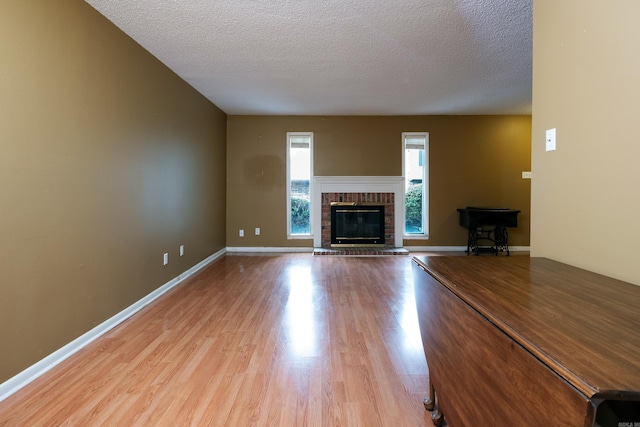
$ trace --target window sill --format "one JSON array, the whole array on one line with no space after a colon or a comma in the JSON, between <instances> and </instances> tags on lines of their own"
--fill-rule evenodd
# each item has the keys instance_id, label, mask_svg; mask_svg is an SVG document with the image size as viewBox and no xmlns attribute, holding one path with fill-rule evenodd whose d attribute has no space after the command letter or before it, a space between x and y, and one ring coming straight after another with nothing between
<instances>
[{"instance_id":1,"label":"window sill","mask_svg":"<svg viewBox=\"0 0 640 427\"><path fill-rule=\"evenodd\" d=\"M311 240L313 239L313 235L311 234L308 234L304 235L288 235L287 238L289 240Z\"/></svg>"},{"instance_id":2,"label":"window sill","mask_svg":"<svg viewBox=\"0 0 640 427\"><path fill-rule=\"evenodd\" d=\"M409 235L403 235L403 240L427 240L429 239L429 235L427 234L411 234Z\"/></svg>"}]
</instances>

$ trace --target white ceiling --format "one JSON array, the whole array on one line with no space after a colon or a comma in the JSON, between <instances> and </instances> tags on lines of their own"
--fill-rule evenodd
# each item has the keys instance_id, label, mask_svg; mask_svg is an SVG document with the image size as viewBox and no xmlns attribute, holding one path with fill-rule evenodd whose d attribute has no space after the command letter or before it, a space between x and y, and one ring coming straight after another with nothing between
<instances>
[{"instance_id":1,"label":"white ceiling","mask_svg":"<svg viewBox=\"0 0 640 427\"><path fill-rule=\"evenodd\" d=\"M532 0L85 0L215 104L228 114L301 115L412 115L435 114L531 114L532 47Z\"/></svg>"}]
</instances>

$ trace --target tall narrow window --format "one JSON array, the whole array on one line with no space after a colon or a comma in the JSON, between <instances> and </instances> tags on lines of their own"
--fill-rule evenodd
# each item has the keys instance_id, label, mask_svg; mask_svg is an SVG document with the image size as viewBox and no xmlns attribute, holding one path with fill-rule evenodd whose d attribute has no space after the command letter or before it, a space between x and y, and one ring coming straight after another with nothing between
<instances>
[{"instance_id":1,"label":"tall narrow window","mask_svg":"<svg viewBox=\"0 0 640 427\"><path fill-rule=\"evenodd\" d=\"M312 233L311 226L311 182L313 174L313 133L307 132L299 132L297 133L287 133L287 229L289 238L310 238Z\"/></svg>"},{"instance_id":2,"label":"tall narrow window","mask_svg":"<svg viewBox=\"0 0 640 427\"><path fill-rule=\"evenodd\" d=\"M427 180L428 174L428 133L407 132L402 134L403 146L403 168L404 186L404 237L409 238L413 237L420 238L424 238L428 236L428 184Z\"/></svg>"}]
</instances>

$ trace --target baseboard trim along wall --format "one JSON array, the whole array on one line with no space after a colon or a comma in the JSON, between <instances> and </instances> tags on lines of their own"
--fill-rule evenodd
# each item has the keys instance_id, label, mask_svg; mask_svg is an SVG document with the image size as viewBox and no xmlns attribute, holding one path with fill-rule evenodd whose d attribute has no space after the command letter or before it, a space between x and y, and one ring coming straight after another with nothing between
<instances>
[{"instance_id":1,"label":"baseboard trim along wall","mask_svg":"<svg viewBox=\"0 0 640 427\"><path fill-rule=\"evenodd\" d=\"M309 247L227 247L227 252L236 253L290 253L294 252L299 253L309 253L313 252L313 248Z\"/></svg>"},{"instance_id":2,"label":"baseboard trim along wall","mask_svg":"<svg viewBox=\"0 0 640 427\"><path fill-rule=\"evenodd\" d=\"M458 252L466 250L466 246L404 246L404 248L410 252Z\"/></svg>"},{"instance_id":3,"label":"baseboard trim along wall","mask_svg":"<svg viewBox=\"0 0 640 427\"><path fill-rule=\"evenodd\" d=\"M466 251L467 247L465 246L404 246L404 248L410 252L455 252ZM530 251L530 246L509 246L509 251L517 252L520 251Z\"/></svg>"},{"instance_id":4,"label":"baseboard trim along wall","mask_svg":"<svg viewBox=\"0 0 640 427\"><path fill-rule=\"evenodd\" d=\"M313 248L307 247L227 247L226 249L228 253L309 253L313 252ZM464 252L468 248L465 246L404 246L404 248L410 252ZM509 246L509 251L529 251L531 247L527 246Z\"/></svg>"},{"instance_id":5,"label":"baseboard trim along wall","mask_svg":"<svg viewBox=\"0 0 640 427\"><path fill-rule=\"evenodd\" d=\"M228 250L225 248L220 250L160 287L146 296L102 323L33 365L6 381L0 385L0 402L4 400L89 344L115 327L129 318L168 291L178 285L197 272L225 254Z\"/></svg>"}]
</instances>

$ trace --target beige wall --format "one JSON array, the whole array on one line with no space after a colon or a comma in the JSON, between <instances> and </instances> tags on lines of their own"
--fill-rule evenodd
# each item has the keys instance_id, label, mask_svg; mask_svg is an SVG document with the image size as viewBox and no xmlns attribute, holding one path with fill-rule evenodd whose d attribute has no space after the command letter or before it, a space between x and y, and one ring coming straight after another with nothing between
<instances>
[{"instance_id":1,"label":"beige wall","mask_svg":"<svg viewBox=\"0 0 640 427\"><path fill-rule=\"evenodd\" d=\"M312 240L286 240L286 132L314 131L314 171L316 176L400 176L402 172L401 158L402 154L401 133L411 131L429 131L430 147L430 238L426 240L406 240L406 246L466 246L466 231L458 225L457 208L469 206L502 206L522 210L519 227L510 231L510 244L522 246L529 246L530 180L522 180L522 171L530 171L531 151L531 116L421 116L399 117L320 117L228 116L227 177L227 247L313 247ZM261 227L261 236L253 236L253 229ZM241 227L246 233L243 239L237 235Z\"/></svg>"},{"instance_id":2,"label":"beige wall","mask_svg":"<svg viewBox=\"0 0 640 427\"><path fill-rule=\"evenodd\" d=\"M226 116L81 0L4 2L0 19L0 250L0 382L7 379L131 304L225 246L225 182ZM162 253L170 252L170 264L163 268ZM185 244L186 256L178 257L178 246Z\"/></svg>"},{"instance_id":3,"label":"beige wall","mask_svg":"<svg viewBox=\"0 0 640 427\"><path fill-rule=\"evenodd\" d=\"M534 0L534 14L532 164L533 173L531 254L554 259L640 285L640 268L638 252L640 229L634 224L634 213L640 211L640 137L637 125L638 103L640 99L640 29L638 22L640 2L633 0L616 0L611 2L572 0L568 1ZM557 151L544 152L545 129L557 128Z\"/></svg>"}]
</instances>

